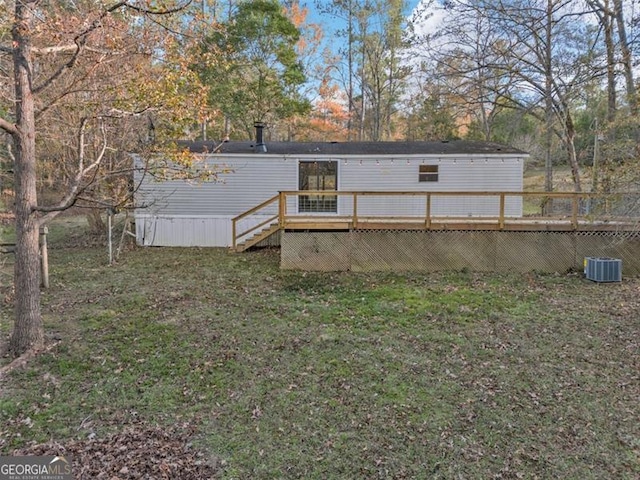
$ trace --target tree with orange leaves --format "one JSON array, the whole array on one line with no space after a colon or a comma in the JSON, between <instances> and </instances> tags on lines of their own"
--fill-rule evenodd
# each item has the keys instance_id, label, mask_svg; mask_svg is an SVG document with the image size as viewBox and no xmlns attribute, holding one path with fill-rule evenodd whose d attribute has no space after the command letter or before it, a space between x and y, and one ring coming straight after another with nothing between
<instances>
[{"instance_id":1,"label":"tree with orange leaves","mask_svg":"<svg viewBox=\"0 0 640 480\"><path fill-rule=\"evenodd\" d=\"M303 121L299 127L298 138L302 140L311 141L344 141L348 140L348 123L349 113L347 109L347 96L337 85L331 84L329 79L325 77L322 81L318 89L318 96L313 105L313 109L310 115Z\"/></svg>"}]
</instances>

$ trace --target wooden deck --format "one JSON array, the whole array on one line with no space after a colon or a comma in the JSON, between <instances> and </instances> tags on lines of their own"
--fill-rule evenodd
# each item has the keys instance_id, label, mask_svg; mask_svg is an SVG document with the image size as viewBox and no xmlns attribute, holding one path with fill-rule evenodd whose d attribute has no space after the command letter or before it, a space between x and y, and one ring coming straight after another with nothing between
<instances>
[{"instance_id":1,"label":"wooden deck","mask_svg":"<svg viewBox=\"0 0 640 480\"><path fill-rule=\"evenodd\" d=\"M281 192L268 200L234 218L232 223L233 249L243 250L264 239L264 231L305 231L396 230L478 231L595 232L640 231L640 193L618 193L605 195L567 192L380 192L292 191ZM492 198L495 206L494 215L464 216L436 216L432 207L438 197L444 197L451 201L462 198L483 199ZM350 214L314 213L290 213L286 206L296 204L299 196L329 196L339 198L347 197L351 205ZM389 215L362 215L362 201L374 197L397 201L401 199L418 200L421 210L412 216ZM506 205L514 197L518 197L542 211L549 205L554 206L548 214L540 212L516 217L508 216ZM239 227L243 220L251 226L243 229ZM251 216L261 219L251 223ZM585 208L596 204L598 208Z\"/></svg>"},{"instance_id":2,"label":"wooden deck","mask_svg":"<svg viewBox=\"0 0 640 480\"><path fill-rule=\"evenodd\" d=\"M325 217L311 216L292 216L283 218L282 228L286 230L414 230L456 230L485 231L490 230L521 231L634 231L640 227L637 222L621 221L611 221L573 220L569 218L528 218L524 217L503 219L486 217L478 218L461 218L451 217L433 218L428 222L421 218L360 217L356 220L349 216L329 216Z\"/></svg>"}]
</instances>

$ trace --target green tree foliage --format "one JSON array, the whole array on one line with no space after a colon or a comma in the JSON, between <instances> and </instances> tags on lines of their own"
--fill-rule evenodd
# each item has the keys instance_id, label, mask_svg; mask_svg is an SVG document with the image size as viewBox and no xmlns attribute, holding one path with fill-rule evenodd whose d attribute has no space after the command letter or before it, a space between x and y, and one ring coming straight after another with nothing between
<instances>
[{"instance_id":1,"label":"green tree foliage","mask_svg":"<svg viewBox=\"0 0 640 480\"><path fill-rule=\"evenodd\" d=\"M365 104L364 129L366 137L375 141L392 139L394 135L392 117L397 110L401 96L405 89L404 82L411 69L401 62L401 53L406 44L403 33L404 21L403 11L406 3L402 0L392 0L390 1L373 1L367 4L369 32L363 31L362 41L363 57L362 71L365 96Z\"/></svg>"},{"instance_id":2,"label":"green tree foliage","mask_svg":"<svg viewBox=\"0 0 640 480\"><path fill-rule=\"evenodd\" d=\"M298 114L307 113L310 109L310 102L301 96L298 89L307 80L295 49L300 37L300 31L285 14L283 7L277 0L243 1L239 4L229 20L218 25L202 44L203 52L216 51L216 58L208 65L195 67L202 79L210 87L209 102L211 107L218 110L231 122L232 136L241 136L251 135L253 122L260 121L271 124Z\"/></svg>"},{"instance_id":3,"label":"green tree foliage","mask_svg":"<svg viewBox=\"0 0 640 480\"><path fill-rule=\"evenodd\" d=\"M407 111L404 119L406 123L405 134L406 139L410 141L427 141L454 140L460 138L455 112L447 96L436 87L429 87L427 92L427 86L422 86L425 90L415 95L408 103Z\"/></svg>"}]
</instances>

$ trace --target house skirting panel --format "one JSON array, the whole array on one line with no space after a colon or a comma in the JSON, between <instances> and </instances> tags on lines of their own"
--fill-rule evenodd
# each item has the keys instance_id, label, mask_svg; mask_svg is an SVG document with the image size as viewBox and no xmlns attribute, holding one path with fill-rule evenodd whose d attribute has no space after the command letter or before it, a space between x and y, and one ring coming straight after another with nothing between
<instances>
[{"instance_id":1,"label":"house skirting panel","mask_svg":"<svg viewBox=\"0 0 640 480\"><path fill-rule=\"evenodd\" d=\"M623 274L640 275L640 232L529 232L497 231L376 231L358 230L347 232L313 232L284 231L281 238L281 268L286 269L317 271L365 271L408 270L431 271L469 269L477 271L516 271L565 272L572 269L582 269L584 257L609 257L622 259Z\"/></svg>"},{"instance_id":2,"label":"house skirting panel","mask_svg":"<svg viewBox=\"0 0 640 480\"><path fill-rule=\"evenodd\" d=\"M136 215L136 232L137 244L145 246L196 247L223 247L231 245L231 219L227 217L180 216Z\"/></svg>"},{"instance_id":3,"label":"house skirting panel","mask_svg":"<svg viewBox=\"0 0 640 480\"><path fill-rule=\"evenodd\" d=\"M145 246L194 247L230 247L232 243L232 216L188 216L166 215L150 215L138 214L135 219L136 223L136 232L137 244ZM241 232L263 221L269 217L257 215L239 222L237 227Z\"/></svg>"}]
</instances>

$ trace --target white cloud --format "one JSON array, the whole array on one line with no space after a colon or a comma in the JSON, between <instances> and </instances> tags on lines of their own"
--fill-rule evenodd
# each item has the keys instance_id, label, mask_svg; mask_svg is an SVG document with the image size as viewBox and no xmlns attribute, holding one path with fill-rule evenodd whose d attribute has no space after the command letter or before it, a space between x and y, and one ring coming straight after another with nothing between
<instances>
[{"instance_id":1,"label":"white cloud","mask_svg":"<svg viewBox=\"0 0 640 480\"><path fill-rule=\"evenodd\" d=\"M439 1L429 0L421 0L412 12L408 20L413 24L416 34L420 36L427 35L434 33L450 14L442 6Z\"/></svg>"}]
</instances>

